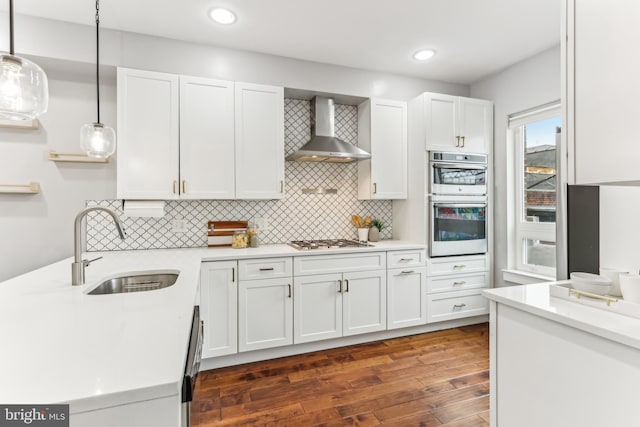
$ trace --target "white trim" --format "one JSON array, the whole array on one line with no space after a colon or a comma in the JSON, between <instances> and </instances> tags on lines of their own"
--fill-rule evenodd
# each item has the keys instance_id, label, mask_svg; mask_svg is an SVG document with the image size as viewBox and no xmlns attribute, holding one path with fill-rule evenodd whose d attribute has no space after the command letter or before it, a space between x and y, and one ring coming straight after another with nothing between
<instances>
[{"instance_id":1,"label":"white trim","mask_svg":"<svg viewBox=\"0 0 640 427\"><path fill-rule=\"evenodd\" d=\"M512 129L523 125L529 123L543 120L561 115L561 100L557 100L547 104L520 112L512 114L508 116L508 128Z\"/></svg>"},{"instance_id":2,"label":"white trim","mask_svg":"<svg viewBox=\"0 0 640 427\"><path fill-rule=\"evenodd\" d=\"M502 269L502 275L503 281L512 283L521 284L530 284L544 282L555 281L554 277L518 270Z\"/></svg>"}]
</instances>

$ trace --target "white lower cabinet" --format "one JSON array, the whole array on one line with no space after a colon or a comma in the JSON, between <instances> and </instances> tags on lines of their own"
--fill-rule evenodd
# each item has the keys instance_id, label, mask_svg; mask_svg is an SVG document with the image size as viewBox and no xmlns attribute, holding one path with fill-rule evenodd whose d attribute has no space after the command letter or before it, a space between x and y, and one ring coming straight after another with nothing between
<instances>
[{"instance_id":1,"label":"white lower cabinet","mask_svg":"<svg viewBox=\"0 0 640 427\"><path fill-rule=\"evenodd\" d=\"M386 311L386 270L344 273L343 310L343 335L345 336L385 330L387 326Z\"/></svg>"},{"instance_id":2,"label":"white lower cabinet","mask_svg":"<svg viewBox=\"0 0 640 427\"><path fill-rule=\"evenodd\" d=\"M200 288L200 311L204 329L204 338L202 356L204 358L234 354L238 352L237 315L238 300L237 285L237 261L218 261L216 262L204 262L201 267Z\"/></svg>"},{"instance_id":3,"label":"white lower cabinet","mask_svg":"<svg viewBox=\"0 0 640 427\"><path fill-rule=\"evenodd\" d=\"M294 277L294 343L301 343L377 331L386 329L386 283L385 270L363 272L339 273Z\"/></svg>"},{"instance_id":4,"label":"white lower cabinet","mask_svg":"<svg viewBox=\"0 0 640 427\"><path fill-rule=\"evenodd\" d=\"M238 285L238 323L239 351L249 351L293 344L293 290L291 278L275 278L268 279L240 281Z\"/></svg>"},{"instance_id":5,"label":"white lower cabinet","mask_svg":"<svg viewBox=\"0 0 640 427\"><path fill-rule=\"evenodd\" d=\"M470 290L432 294L428 295L428 322L435 322L455 319L485 314L489 314L489 302L481 293L483 289L474 289Z\"/></svg>"},{"instance_id":6,"label":"white lower cabinet","mask_svg":"<svg viewBox=\"0 0 640 427\"><path fill-rule=\"evenodd\" d=\"M468 256L458 256L430 258L427 262L427 323L437 322L488 314L489 310L488 300L481 295L482 289L490 287L489 259L488 255L472 255Z\"/></svg>"},{"instance_id":7,"label":"white lower cabinet","mask_svg":"<svg viewBox=\"0 0 640 427\"><path fill-rule=\"evenodd\" d=\"M396 269L388 270L387 277L387 291L388 299L387 304L388 310L388 329L394 329L425 324L427 319L426 267L412 267L414 268Z\"/></svg>"}]
</instances>

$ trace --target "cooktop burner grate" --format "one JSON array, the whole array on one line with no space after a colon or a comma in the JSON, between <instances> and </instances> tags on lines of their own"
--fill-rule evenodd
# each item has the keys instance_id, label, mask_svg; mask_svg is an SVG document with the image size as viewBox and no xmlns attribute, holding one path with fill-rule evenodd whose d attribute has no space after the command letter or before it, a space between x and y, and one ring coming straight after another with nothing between
<instances>
[{"instance_id":1,"label":"cooktop burner grate","mask_svg":"<svg viewBox=\"0 0 640 427\"><path fill-rule=\"evenodd\" d=\"M325 249L358 247L370 247L374 246L366 242L360 242L356 240L340 239L328 239L324 240L305 240L288 242L288 244L296 249L301 250Z\"/></svg>"}]
</instances>

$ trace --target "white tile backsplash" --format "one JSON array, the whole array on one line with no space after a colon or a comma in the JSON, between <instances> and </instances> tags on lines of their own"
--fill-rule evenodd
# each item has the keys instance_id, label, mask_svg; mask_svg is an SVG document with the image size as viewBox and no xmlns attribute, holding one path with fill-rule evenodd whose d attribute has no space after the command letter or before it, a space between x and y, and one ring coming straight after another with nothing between
<instances>
[{"instance_id":1,"label":"white tile backsplash","mask_svg":"<svg viewBox=\"0 0 640 427\"><path fill-rule=\"evenodd\" d=\"M254 201L238 200L167 201L163 218L123 218L129 236L123 241L119 239L110 218L100 213L91 213L87 219L87 250L93 251L193 247L207 246L206 229L208 221L235 220L249 220L257 218L267 218L270 223L269 229L261 230L261 242L266 244L287 242L292 240L334 238L357 238L357 232L350 220L352 214L380 218L387 226L380 235L384 240L392 237L392 201L357 201L357 164L308 163L285 162L286 193L284 199ZM285 99L285 156L293 152L310 139L310 101ZM335 104L336 136L355 145L357 141L357 106ZM87 206L99 205L114 209L119 215L123 215L121 200L88 200ZM338 194L302 194L302 189L316 187L337 188ZM171 232L171 223L174 218L187 220L187 230L184 234Z\"/></svg>"}]
</instances>

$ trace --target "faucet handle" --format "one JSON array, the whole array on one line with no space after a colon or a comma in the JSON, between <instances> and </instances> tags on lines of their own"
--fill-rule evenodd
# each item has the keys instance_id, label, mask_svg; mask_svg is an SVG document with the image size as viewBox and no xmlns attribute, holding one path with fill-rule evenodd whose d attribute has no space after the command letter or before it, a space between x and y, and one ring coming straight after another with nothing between
<instances>
[{"instance_id":1,"label":"faucet handle","mask_svg":"<svg viewBox=\"0 0 640 427\"><path fill-rule=\"evenodd\" d=\"M85 267L89 266L89 265L95 261L99 260L103 258L101 255L100 257L94 258L96 259L88 260L86 259L82 261Z\"/></svg>"}]
</instances>

